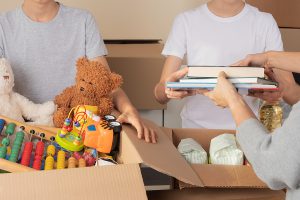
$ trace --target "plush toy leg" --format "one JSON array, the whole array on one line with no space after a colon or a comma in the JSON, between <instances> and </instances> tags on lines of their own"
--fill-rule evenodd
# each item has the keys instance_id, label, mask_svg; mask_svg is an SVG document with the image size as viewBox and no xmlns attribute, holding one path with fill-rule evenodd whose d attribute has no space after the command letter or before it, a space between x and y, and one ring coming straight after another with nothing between
<instances>
[{"instance_id":1,"label":"plush toy leg","mask_svg":"<svg viewBox=\"0 0 300 200\"><path fill-rule=\"evenodd\" d=\"M54 126L53 119L53 115L48 115L50 116L43 116L32 122L27 122L33 125L44 125L52 127Z\"/></svg>"},{"instance_id":2,"label":"plush toy leg","mask_svg":"<svg viewBox=\"0 0 300 200\"><path fill-rule=\"evenodd\" d=\"M65 120L67 118L70 111L70 109L68 108L58 108L56 112L54 113L53 120L54 126L60 128L62 127Z\"/></svg>"}]
</instances>

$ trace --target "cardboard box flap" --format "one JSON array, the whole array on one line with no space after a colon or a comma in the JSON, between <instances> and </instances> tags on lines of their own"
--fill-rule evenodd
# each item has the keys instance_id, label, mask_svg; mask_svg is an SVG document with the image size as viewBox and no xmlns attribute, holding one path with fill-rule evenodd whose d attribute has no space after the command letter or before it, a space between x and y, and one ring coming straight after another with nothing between
<instances>
[{"instance_id":1,"label":"cardboard box flap","mask_svg":"<svg viewBox=\"0 0 300 200\"><path fill-rule=\"evenodd\" d=\"M146 44L111 44L107 45L108 53L108 58L112 57L123 58L129 57L140 58L152 58L150 59L157 58L165 58L161 54L163 47L163 45L158 43L156 44L150 44L144 43Z\"/></svg>"},{"instance_id":2,"label":"cardboard box flap","mask_svg":"<svg viewBox=\"0 0 300 200\"><path fill-rule=\"evenodd\" d=\"M5 159L0 158L0 169L8 172L23 172L36 171L35 169L25 166L19 164L14 162L9 161Z\"/></svg>"},{"instance_id":3,"label":"cardboard box flap","mask_svg":"<svg viewBox=\"0 0 300 200\"><path fill-rule=\"evenodd\" d=\"M156 131L158 138L158 143L156 144L147 143L142 140L139 140L136 135L136 131L132 127L128 126L123 126L124 133L130 140L135 147L143 163L152 168L156 170L176 178L177 179L182 181L193 185L202 187L204 185L191 167L178 152L166 134L158 127L153 123L145 120L144 123L149 127L150 127Z\"/></svg>"},{"instance_id":4,"label":"cardboard box flap","mask_svg":"<svg viewBox=\"0 0 300 200\"><path fill-rule=\"evenodd\" d=\"M147 199L138 163L130 165L123 165L111 166L93 167L74 169L45 171L22 173L1 174L0 185L1 199L30 199L34 200L47 199L52 200L54 199L59 200L72 199L77 200L88 199L90 200L95 199L134 200ZM30 184L30 189L27 187L23 187Z\"/></svg>"},{"instance_id":5,"label":"cardboard box flap","mask_svg":"<svg viewBox=\"0 0 300 200\"><path fill-rule=\"evenodd\" d=\"M205 187L218 187L245 188L245 187L249 188L253 187L258 188L266 188L267 186L261 181L258 178L251 167L249 166L237 166L231 167L233 166L217 165L192 165L192 167L201 179ZM211 176L217 172L223 172L221 173L217 173L217 175L215 176Z\"/></svg>"}]
</instances>

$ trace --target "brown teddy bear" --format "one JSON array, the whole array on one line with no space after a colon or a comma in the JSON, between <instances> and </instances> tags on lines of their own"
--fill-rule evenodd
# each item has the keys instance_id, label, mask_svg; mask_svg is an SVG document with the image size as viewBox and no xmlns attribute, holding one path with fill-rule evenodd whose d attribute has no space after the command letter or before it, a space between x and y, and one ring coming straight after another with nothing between
<instances>
[{"instance_id":1,"label":"brown teddy bear","mask_svg":"<svg viewBox=\"0 0 300 200\"><path fill-rule=\"evenodd\" d=\"M86 58L80 58L77 62L76 67L77 65L76 83L72 86L65 89L61 94L56 96L54 101L57 106L57 110L54 114L53 120L55 127L62 127L64 122L72 108L81 105L85 105L98 106L98 112L99 116L103 116L111 113L113 106L112 99L111 95L112 91L120 87L123 81L122 77L120 75L110 72L110 70L99 62L91 61Z\"/></svg>"}]
</instances>

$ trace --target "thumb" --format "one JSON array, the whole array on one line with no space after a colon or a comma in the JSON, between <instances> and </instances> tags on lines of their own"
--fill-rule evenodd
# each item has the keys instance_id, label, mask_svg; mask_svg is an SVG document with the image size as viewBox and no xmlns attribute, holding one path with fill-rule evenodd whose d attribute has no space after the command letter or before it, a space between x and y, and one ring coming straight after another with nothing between
<instances>
[{"instance_id":1,"label":"thumb","mask_svg":"<svg viewBox=\"0 0 300 200\"><path fill-rule=\"evenodd\" d=\"M221 71L218 76L218 79L226 79L227 76L225 72L223 71Z\"/></svg>"},{"instance_id":2,"label":"thumb","mask_svg":"<svg viewBox=\"0 0 300 200\"><path fill-rule=\"evenodd\" d=\"M118 122L123 123L127 123L128 121L127 116L125 114L121 114L117 119Z\"/></svg>"},{"instance_id":3,"label":"thumb","mask_svg":"<svg viewBox=\"0 0 300 200\"><path fill-rule=\"evenodd\" d=\"M177 81L179 79L183 78L188 72L188 67L184 67L183 69L179 70L172 74L171 78L172 80L170 81Z\"/></svg>"},{"instance_id":4,"label":"thumb","mask_svg":"<svg viewBox=\"0 0 300 200\"><path fill-rule=\"evenodd\" d=\"M249 59L245 58L245 59L239 61L229 66L248 66L250 63Z\"/></svg>"}]
</instances>

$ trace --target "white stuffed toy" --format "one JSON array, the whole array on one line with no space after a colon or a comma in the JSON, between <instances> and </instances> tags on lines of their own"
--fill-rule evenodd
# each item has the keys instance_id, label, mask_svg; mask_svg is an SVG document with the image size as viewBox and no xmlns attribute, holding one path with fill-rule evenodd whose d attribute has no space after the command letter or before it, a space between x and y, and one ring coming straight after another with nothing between
<instances>
[{"instance_id":1,"label":"white stuffed toy","mask_svg":"<svg viewBox=\"0 0 300 200\"><path fill-rule=\"evenodd\" d=\"M13 72L11 66L8 61L4 58L0 58L0 114L9 118L22 122L24 122L24 118L31 121L30 123L38 125L42 125L53 126L53 114L55 110L55 105L53 101L46 102L42 104L36 104L29 100L25 97L13 91L14 83L14 77Z\"/></svg>"}]
</instances>

